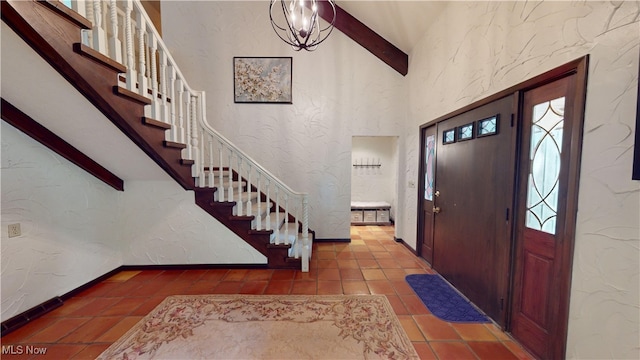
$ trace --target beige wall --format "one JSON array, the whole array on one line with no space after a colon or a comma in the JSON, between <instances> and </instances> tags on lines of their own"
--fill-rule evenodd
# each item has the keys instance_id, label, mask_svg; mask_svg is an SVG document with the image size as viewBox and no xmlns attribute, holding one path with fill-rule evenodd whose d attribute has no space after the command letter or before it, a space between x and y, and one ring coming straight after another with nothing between
<instances>
[{"instance_id":1,"label":"beige wall","mask_svg":"<svg viewBox=\"0 0 640 360\"><path fill-rule=\"evenodd\" d=\"M410 54L409 84L409 120L405 129L405 172L408 180L418 179L419 125L577 58L590 54L584 136L570 311L567 357L579 359L640 359L639 333L640 321L639 304L640 182L631 180L633 137L635 126L640 35L640 2L587 2L453 2L430 28L418 47ZM405 199L403 232L400 236L414 246L416 237L416 190L404 186L399 197Z\"/></svg>"}]
</instances>

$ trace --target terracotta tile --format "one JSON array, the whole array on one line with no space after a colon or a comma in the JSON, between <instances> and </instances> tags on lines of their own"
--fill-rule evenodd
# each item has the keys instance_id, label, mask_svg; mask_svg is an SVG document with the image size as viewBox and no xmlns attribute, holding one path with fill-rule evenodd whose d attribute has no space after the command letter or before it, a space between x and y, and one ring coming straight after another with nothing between
<instances>
[{"instance_id":1,"label":"terracotta tile","mask_svg":"<svg viewBox=\"0 0 640 360\"><path fill-rule=\"evenodd\" d=\"M35 319L28 323L1 337L1 342L5 344L13 344L23 342L28 339L35 334L45 329L60 319L55 317L42 317Z\"/></svg>"},{"instance_id":2,"label":"terracotta tile","mask_svg":"<svg viewBox=\"0 0 640 360\"><path fill-rule=\"evenodd\" d=\"M369 289L367 285L364 281L343 281L342 283L343 291L345 295L369 295L370 293Z\"/></svg>"},{"instance_id":3,"label":"terracotta tile","mask_svg":"<svg viewBox=\"0 0 640 360\"><path fill-rule=\"evenodd\" d=\"M211 269L206 272L201 276L200 281L219 281L223 279L230 270L226 269Z\"/></svg>"},{"instance_id":4,"label":"terracotta tile","mask_svg":"<svg viewBox=\"0 0 640 360\"><path fill-rule=\"evenodd\" d=\"M438 359L474 360L478 359L470 349L469 349L466 343L462 342L431 342L429 343L432 348Z\"/></svg>"},{"instance_id":5,"label":"terracotta tile","mask_svg":"<svg viewBox=\"0 0 640 360\"><path fill-rule=\"evenodd\" d=\"M271 280L268 284L265 290L264 289L264 294L279 294L284 295L289 294L292 288L293 281L289 280Z\"/></svg>"},{"instance_id":6,"label":"terracotta tile","mask_svg":"<svg viewBox=\"0 0 640 360\"><path fill-rule=\"evenodd\" d=\"M105 282L103 281L83 291L76 295L78 297L90 297L94 298L107 296L108 293L118 288L120 284L116 282Z\"/></svg>"},{"instance_id":7,"label":"terracotta tile","mask_svg":"<svg viewBox=\"0 0 640 360\"><path fill-rule=\"evenodd\" d=\"M147 295L142 293L138 290L141 286L145 284L145 283L133 280L133 278L123 283L120 283L118 287L110 290L106 295L110 297L115 297L134 296L143 297Z\"/></svg>"},{"instance_id":8,"label":"terracotta tile","mask_svg":"<svg viewBox=\"0 0 640 360\"><path fill-rule=\"evenodd\" d=\"M374 280L372 281L368 281L366 282L372 294L376 294L393 295L397 294L391 283L387 280Z\"/></svg>"},{"instance_id":9,"label":"terracotta tile","mask_svg":"<svg viewBox=\"0 0 640 360\"><path fill-rule=\"evenodd\" d=\"M221 281L212 291L213 294L237 294L239 291L243 283L239 281Z\"/></svg>"},{"instance_id":10,"label":"terracotta tile","mask_svg":"<svg viewBox=\"0 0 640 360\"><path fill-rule=\"evenodd\" d=\"M320 268L318 271L318 280L340 280L340 273L339 269L335 268L324 269Z\"/></svg>"},{"instance_id":11,"label":"terracotta tile","mask_svg":"<svg viewBox=\"0 0 640 360\"><path fill-rule=\"evenodd\" d=\"M411 314L407 309L402 301L399 296L395 295L386 295L386 296L393 308L394 312L398 315L409 315Z\"/></svg>"},{"instance_id":12,"label":"terracotta tile","mask_svg":"<svg viewBox=\"0 0 640 360\"><path fill-rule=\"evenodd\" d=\"M47 327L36 333L28 339L28 343L52 343L57 341L74 331L81 326L88 322L92 318L86 317L73 317L71 318L62 318ZM4 336L1 341L5 344Z\"/></svg>"},{"instance_id":13,"label":"terracotta tile","mask_svg":"<svg viewBox=\"0 0 640 360\"><path fill-rule=\"evenodd\" d=\"M213 290L219 283L219 281L211 282L213 281L198 281L193 283L187 288L183 292L184 296L185 295L211 294Z\"/></svg>"},{"instance_id":14,"label":"terracotta tile","mask_svg":"<svg viewBox=\"0 0 640 360\"><path fill-rule=\"evenodd\" d=\"M131 317L126 317L117 323L98 338L96 342L114 342L117 340L136 324L145 317L141 316L129 316Z\"/></svg>"},{"instance_id":15,"label":"terracotta tile","mask_svg":"<svg viewBox=\"0 0 640 360\"><path fill-rule=\"evenodd\" d=\"M372 259L359 259L357 261L361 269L376 269L380 268L380 266L376 260Z\"/></svg>"},{"instance_id":16,"label":"terracotta tile","mask_svg":"<svg viewBox=\"0 0 640 360\"><path fill-rule=\"evenodd\" d=\"M387 280L387 279L384 273L381 269L363 269L362 272L365 279L366 280Z\"/></svg>"},{"instance_id":17,"label":"terracotta tile","mask_svg":"<svg viewBox=\"0 0 640 360\"><path fill-rule=\"evenodd\" d=\"M521 360L532 360L536 358L531 355L521 346L513 341L505 341L501 343L510 350L516 357L517 358Z\"/></svg>"},{"instance_id":18,"label":"terracotta tile","mask_svg":"<svg viewBox=\"0 0 640 360\"><path fill-rule=\"evenodd\" d=\"M161 280L153 280L142 284L136 289L136 293L141 296L152 296L156 294L159 290L168 284L168 283Z\"/></svg>"},{"instance_id":19,"label":"terracotta tile","mask_svg":"<svg viewBox=\"0 0 640 360\"><path fill-rule=\"evenodd\" d=\"M516 360L519 358L500 342L486 341L479 341L477 342L471 341L467 343L467 344L480 360Z\"/></svg>"},{"instance_id":20,"label":"terracotta tile","mask_svg":"<svg viewBox=\"0 0 640 360\"><path fill-rule=\"evenodd\" d=\"M401 266L393 259L378 259L377 261L380 267L384 269L394 269L401 268Z\"/></svg>"},{"instance_id":21,"label":"terracotta tile","mask_svg":"<svg viewBox=\"0 0 640 360\"><path fill-rule=\"evenodd\" d=\"M82 351L87 346L83 344L29 344L29 345L44 352L44 354L40 355L33 355L32 359L41 359L45 360L50 359L69 359L73 357ZM4 360L5 356L3 354L2 359Z\"/></svg>"},{"instance_id":22,"label":"terracotta tile","mask_svg":"<svg viewBox=\"0 0 640 360\"><path fill-rule=\"evenodd\" d=\"M271 280L293 280L296 275L297 270L285 269L281 269L279 270L275 270L271 278Z\"/></svg>"},{"instance_id":23,"label":"terracotta tile","mask_svg":"<svg viewBox=\"0 0 640 360\"><path fill-rule=\"evenodd\" d=\"M394 258L392 254L390 252L386 251L382 251L380 252L373 252L371 253L375 259L379 260L382 259L392 259Z\"/></svg>"},{"instance_id":24,"label":"terracotta tile","mask_svg":"<svg viewBox=\"0 0 640 360\"><path fill-rule=\"evenodd\" d=\"M140 315L145 316L158 306L166 297L162 296L157 296L159 297L151 297L147 298L145 302L129 314L131 316L136 316Z\"/></svg>"},{"instance_id":25,"label":"terracotta tile","mask_svg":"<svg viewBox=\"0 0 640 360\"><path fill-rule=\"evenodd\" d=\"M414 342L413 344L415 349L418 354L419 358L422 360L437 360L437 358L435 354L428 343L424 342Z\"/></svg>"},{"instance_id":26,"label":"terracotta tile","mask_svg":"<svg viewBox=\"0 0 640 360\"><path fill-rule=\"evenodd\" d=\"M150 281L154 279L164 271L161 270L145 270L131 278L127 281L143 282L147 282Z\"/></svg>"},{"instance_id":27,"label":"terracotta tile","mask_svg":"<svg viewBox=\"0 0 640 360\"><path fill-rule=\"evenodd\" d=\"M319 259L317 263L319 269L328 268L337 268L339 267L337 259L329 259L323 260Z\"/></svg>"},{"instance_id":28,"label":"terracotta tile","mask_svg":"<svg viewBox=\"0 0 640 360\"><path fill-rule=\"evenodd\" d=\"M384 273L389 280L404 280L406 276L407 275L403 269L382 269Z\"/></svg>"},{"instance_id":29,"label":"terracotta tile","mask_svg":"<svg viewBox=\"0 0 640 360\"><path fill-rule=\"evenodd\" d=\"M485 325L490 332L500 340L503 341L510 341L511 337L504 332L503 332L501 328L495 324L491 323L487 323L489 324L485 324Z\"/></svg>"},{"instance_id":30,"label":"terracotta tile","mask_svg":"<svg viewBox=\"0 0 640 360\"><path fill-rule=\"evenodd\" d=\"M346 280L364 280L363 274L362 273L360 269L340 269L340 276L343 281Z\"/></svg>"},{"instance_id":31,"label":"terracotta tile","mask_svg":"<svg viewBox=\"0 0 640 360\"><path fill-rule=\"evenodd\" d=\"M399 315L398 318L403 328L411 341L424 342L425 339L412 317L408 315Z\"/></svg>"},{"instance_id":32,"label":"terracotta tile","mask_svg":"<svg viewBox=\"0 0 640 360\"><path fill-rule=\"evenodd\" d=\"M257 270L252 270L248 272L248 273L244 279L246 281L267 281L271 280L271 278L274 272L274 270L268 269L255 269Z\"/></svg>"},{"instance_id":33,"label":"terracotta tile","mask_svg":"<svg viewBox=\"0 0 640 360\"><path fill-rule=\"evenodd\" d=\"M326 251L334 252L335 251L333 243L317 243L317 248L315 249L319 252Z\"/></svg>"},{"instance_id":34,"label":"terracotta tile","mask_svg":"<svg viewBox=\"0 0 640 360\"><path fill-rule=\"evenodd\" d=\"M266 287L267 287L268 281L246 281L241 287L239 291L240 294L246 294L259 295L263 294Z\"/></svg>"},{"instance_id":35,"label":"terracotta tile","mask_svg":"<svg viewBox=\"0 0 640 360\"><path fill-rule=\"evenodd\" d=\"M336 295L343 294L342 285L340 281L323 281L319 280L318 283L318 290L317 294L320 295Z\"/></svg>"},{"instance_id":36,"label":"terracotta tile","mask_svg":"<svg viewBox=\"0 0 640 360\"><path fill-rule=\"evenodd\" d=\"M175 281L180 282L192 283L196 282L200 280L204 274L206 274L208 270L204 269L192 269L190 270L186 270L179 276L175 279Z\"/></svg>"},{"instance_id":37,"label":"terracotta tile","mask_svg":"<svg viewBox=\"0 0 640 360\"><path fill-rule=\"evenodd\" d=\"M71 358L72 360L91 359L95 359L111 345L109 344L93 344L87 346Z\"/></svg>"},{"instance_id":38,"label":"terracotta tile","mask_svg":"<svg viewBox=\"0 0 640 360\"><path fill-rule=\"evenodd\" d=\"M484 324L474 324L452 323L451 325L456 331L460 336L463 339L467 341L499 341Z\"/></svg>"},{"instance_id":39,"label":"terracotta tile","mask_svg":"<svg viewBox=\"0 0 640 360\"><path fill-rule=\"evenodd\" d=\"M106 309L99 314L102 316L125 315L128 315L145 302L143 298L122 298L121 300Z\"/></svg>"},{"instance_id":40,"label":"terracotta tile","mask_svg":"<svg viewBox=\"0 0 640 360\"><path fill-rule=\"evenodd\" d=\"M415 295L399 295L406 307L409 312L413 314L430 314L430 312L419 297Z\"/></svg>"},{"instance_id":41,"label":"terracotta tile","mask_svg":"<svg viewBox=\"0 0 640 360\"><path fill-rule=\"evenodd\" d=\"M173 282L169 282L157 289L154 295L160 296L163 295L167 296L172 295L179 295L183 294L186 289L192 284L189 282L171 281Z\"/></svg>"},{"instance_id":42,"label":"terracotta tile","mask_svg":"<svg viewBox=\"0 0 640 360\"><path fill-rule=\"evenodd\" d=\"M356 259L355 254L349 250L346 250L336 254L336 259L341 260L345 260Z\"/></svg>"},{"instance_id":43,"label":"terracotta tile","mask_svg":"<svg viewBox=\"0 0 640 360\"><path fill-rule=\"evenodd\" d=\"M160 273L154 280L156 280L161 281L166 283L167 282L174 281L183 274L186 270L180 269L176 270L165 270Z\"/></svg>"},{"instance_id":44,"label":"terracotta tile","mask_svg":"<svg viewBox=\"0 0 640 360\"><path fill-rule=\"evenodd\" d=\"M414 315L413 317L419 327L423 333L426 339L430 341L435 340L461 340L460 336L455 331L450 325L449 323L442 321L431 315Z\"/></svg>"},{"instance_id":45,"label":"terracotta tile","mask_svg":"<svg viewBox=\"0 0 640 360\"><path fill-rule=\"evenodd\" d=\"M407 280L391 280L391 283L399 295L415 295L415 293L411 287L406 281Z\"/></svg>"},{"instance_id":46,"label":"terracotta tile","mask_svg":"<svg viewBox=\"0 0 640 360\"><path fill-rule=\"evenodd\" d=\"M115 304L122 300L122 298L95 298L93 301L78 309L69 314L71 316L81 317L82 316L96 316L106 309L111 307Z\"/></svg>"},{"instance_id":47,"label":"terracotta tile","mask_svg":"<svg viewBox=\"0 0 640 360\"><path fill-rule=\"evenodd\" d=\"M109 282L107 281L123 282L128 280L141 273L141 271L120 271L120 272L116 274L105 280L105 281Z\"/></svg>"},{"instance_id":48,"label":"terracotta tile","mask_svg":"<svg viewBox=\"0 0 640 360\"><path fill-rule=\"evenodd\" d=\"M225 276L220 280L224 281L243 281L245 277L249 273L249 269L232 269L227 272Z\"/></svg>"},{"instance_id":49,"label":"terracotta tile","mask_svg":"<svg viewBox=\"0 0 640 360\"><path fill-rule=\"evenodd\" d=\"M353 252L354 255L356 259L360 260L363 259L369 259L373 260L374 258L371 252Z\"/></svg>"},{"instance_id":50,"label":"terracotta tile","mask_svg":"<svg viewBox=\"0 0 640 360\"><path fill-rule=\"evenodd\" d=\"M121 320L121 317L117 317L99 317L93 318L86 322L82 325L58 341L61 343L89 343L94 342Z\"/></svg>"},{"instance_id":51,"label":"terracotta tile","mask_svg":"<svg viewBox=\"0 0 640 360\"><path fill-rule=\"evenodd\" d=\"M295 281L317 281L318 271L317 269L310 269L310 271L308 272L296 271L294 278Z\"/></svg>"},{"instance_id":52,"label":"terracotta tile","mask_svg":"<svg viewBox=\"0 0 640 360\"><path fill-rule=\"evenodd\" d=\"M314 254L318 259L319 260L336 259L336 253L334 252L319 252Z\"/></svg>"},{"instance_id":53,"label":"terracotta tile","mask_svg":"<svg viewBox=\"0 0 640 360\"><path fill-rule=\"evenodd\" d=\"M375 241L377 242L374 244L367 244L368 250L372 252L384 252L387 250L383 247L385 246L380 245L379 242Z\"/></svg>"},{"instance_id":54,"label":"terracotta tile","mask_svg":"<svg viewBox=\"0 0 640 360\"><path fill-rule=\"evenodd\" d=\"M317 293L317 282L313 281L294 281L293 286L291 290L291 294L304 295L316 295Z\"/></svg>"},{"instance_id":55,"label":"terracotta tile","mask_svg":"<svg viewBox=\"0 0 640 360\"><path fill-rule=\"evenodd\" d=\"M360 267L356 259L352 259L340 260L341 259L337 260L338 268L343 269L359 269Z\"/></svg>"},{"instance_id":56,"label":"terracotta tile","mask_svg":"<svg viewBox=\"0 0 640 360\"><path fill-rule=\"evenodd\" d=\"M369 247L364 244L360 245L352 245L351 247L351 251L353 251L355 253L363 252L367 253L370 252ZM356 255L357 257L357 254Z\"/></svg>"}]
</instances>

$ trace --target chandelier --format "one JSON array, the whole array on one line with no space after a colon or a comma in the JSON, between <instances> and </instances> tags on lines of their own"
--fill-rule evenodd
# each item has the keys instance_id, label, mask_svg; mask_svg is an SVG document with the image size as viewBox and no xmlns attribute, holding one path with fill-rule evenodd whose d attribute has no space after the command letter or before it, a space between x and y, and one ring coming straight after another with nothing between
<instances>
[{"instance_id":1,"label":"chandelier","mask_svg":"<svg viewBox=\"0 0 640 360\"><path fill-rule=\"evenodd\" d=\"M279 37L297 51L303 49L308 51L312 51L316 49L318 45L326 39L333 29L336 16L335 0L271 0L270 5L270 18L273 29ZM328 26L321 28L318 9L319 5L320 2L321 12L321 16L328 22ZM281 7L282 13L277 9Z\"/></svg>"}]
</instances>

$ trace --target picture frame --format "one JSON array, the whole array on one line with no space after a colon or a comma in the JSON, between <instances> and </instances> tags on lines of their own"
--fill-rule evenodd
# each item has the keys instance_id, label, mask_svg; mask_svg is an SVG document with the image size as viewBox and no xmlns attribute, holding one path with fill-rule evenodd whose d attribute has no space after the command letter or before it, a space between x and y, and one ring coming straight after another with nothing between
<instances>
[{"instance_id":1,"label":"picture frame","mask_svg":"<svg viewBox=\"0 0 640 360\"><path fill-rule=\"evenodd\" d=\"M292 57L233 57L234 95L234 103L259 103L292 104Z\"/></svg>"},{"instance_id":2,"label":"picture frame","mask_svg":"<svg viewBox=\"0 0 640 360\"><path fill-rule=\"evenodd\" d=\"M638 86L636 108L636 123L634 145L633 163L632 170L632 180L640 180L640 81L638 81ZM638 69L640 75L640 60L639 63L639 71Z\"/></svg>"}]
</instances>

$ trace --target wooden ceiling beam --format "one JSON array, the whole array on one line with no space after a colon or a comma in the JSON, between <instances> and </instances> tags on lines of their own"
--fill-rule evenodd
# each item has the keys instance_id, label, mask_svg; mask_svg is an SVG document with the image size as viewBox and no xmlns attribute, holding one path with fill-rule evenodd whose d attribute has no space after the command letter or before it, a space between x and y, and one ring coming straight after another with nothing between
<instances>
[{"instance_id":1,"label":"wooden ceiling beam","mask_svg":"<svg viewBox=\"0 0 640 360\"><path fill-rule=\"evenodd\" d=\"M336 4L336 18L334 27L362 46L388 65L404 76L408 73L408 55L361 22L356 18L338 6ZM327 21L331 21L330 17L332 13L331 6L327 0L320 0L318 3L319 15Z\"/></svg>"}]
</instances>

